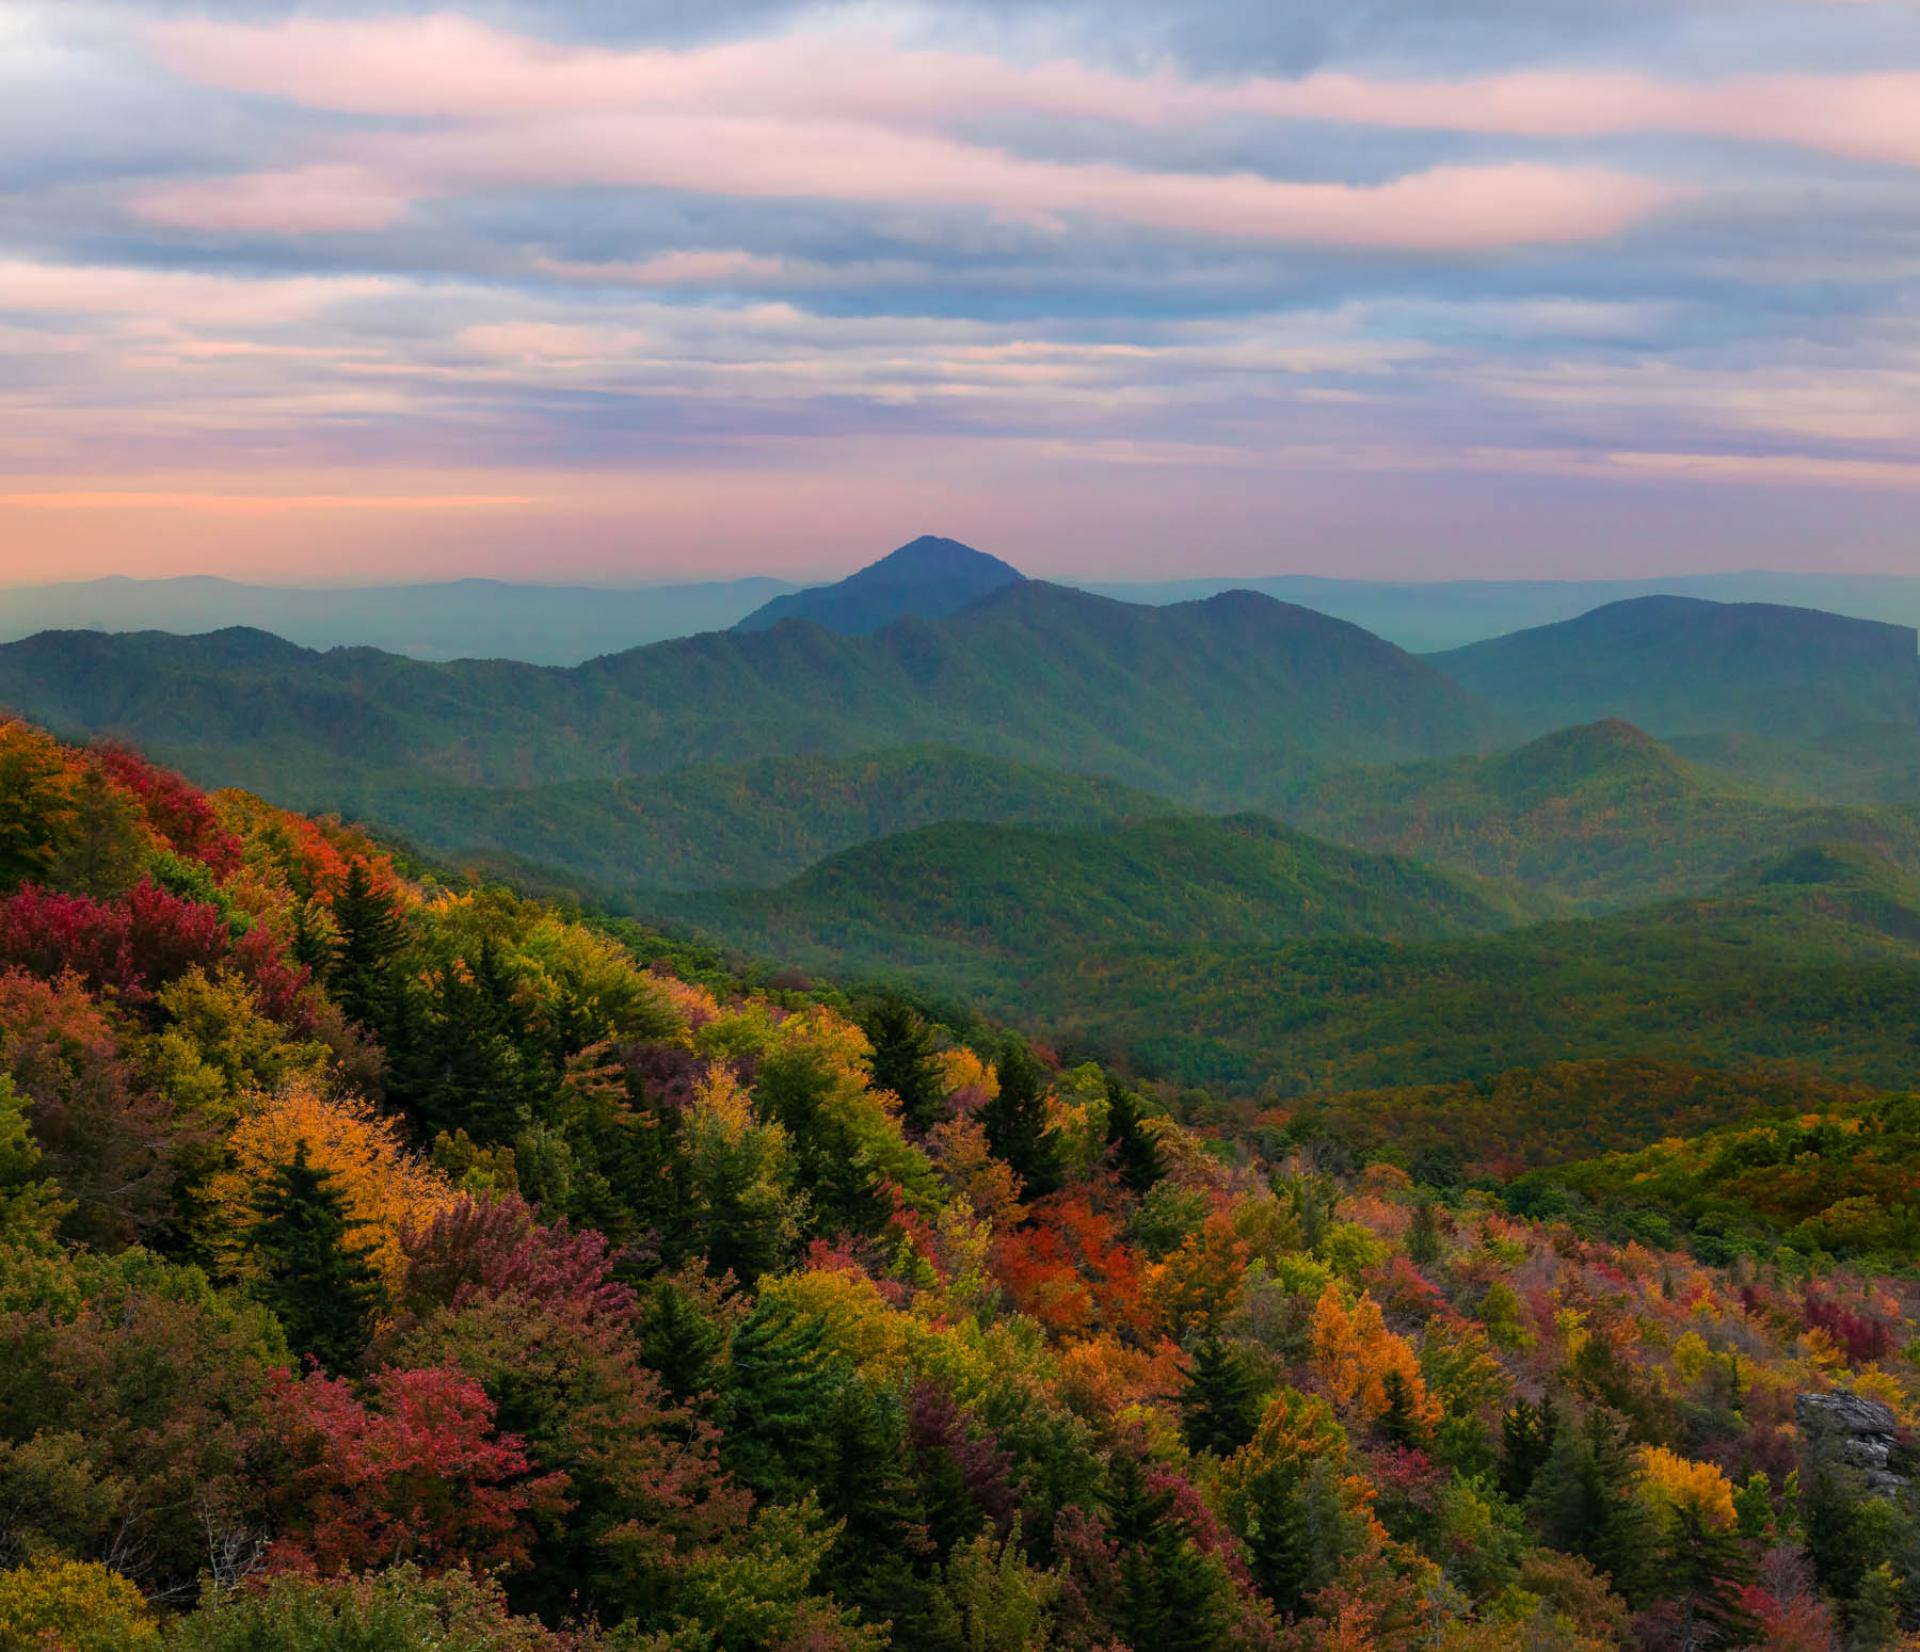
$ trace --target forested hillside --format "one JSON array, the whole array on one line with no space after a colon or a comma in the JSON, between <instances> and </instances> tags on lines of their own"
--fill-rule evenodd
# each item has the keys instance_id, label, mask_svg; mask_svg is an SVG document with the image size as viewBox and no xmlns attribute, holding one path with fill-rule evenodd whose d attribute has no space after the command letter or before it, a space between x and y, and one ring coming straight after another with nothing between
<instances>
[{"instance_id":1,"label":"forested hillside","mask_svg":"<svg viewBox=\"0 0 1920 1652\"><path fill-rule=\"evenodd\" d=\"M872 637L839 636L804 622L669 641L558 670L494 662L423 663L363 648L314 654L258 632L228 631L201 637L51 633L0 648L0 704L65 733L128 736L207 783L247 785L285 805L325 806L436 780L504 787L661 773L699 763L857 753L927 742L1113 779L1199 802L1231 798L1289 771L1333 762L1388 761L1478 749L1496 740L1502 720L1435 669L1347 624L1242 592L1161 609L1130 605L1030 580L1008 585L943 622L904 619Z\"/></svg>"},{"instance_id":2,"label":"forested hillside","mask_svg":"<svg viewBox=\"0 0 1920 1652\"><path fill-rule=\"evenodd\" d=\"M999 1012L1174 1078L1282 1095L1445 1082L1560 1061L1644 1056L1714 1065L1796 1059L1829 1076L1898 1087L1910 1083L1916 1066L1911 1028L1920 1022L1920 894L1896 869L1849 852L1812 850L1797 854L1712 896L1599 918L1546 924L1491 937L1405 943L1353 936L1275 946L1202 946L1051 955L1001 977L981 996Z\"/></svg>"},{"instance_id":3,"label":"forested hillside","mask_svg":"<svg viewBox=\"0 0 1920 1652\"><path fill-rule=\"evenodd\" d=\"M1866 724L1832 729L1816 740L1733 734L1676 740L1676 748L1691 759L1742 781L1782 795L1823 802L1909 805L1920 804L1920 724Z\"/></svg>"},{"instance_id":4,"label":"forested hillside","mask_svg":"<svg viewBox=\"0 0 1920 1652\"><path fill-rule=\"evenodd\" d=\"M189 785L126 750L68 748L17 722L0 734L0 1645L44 1652L879 1652L1212 1652L1894 1647L1920 1589L1920 1516L1905 1435L1917 1407L1913 1102L1808 1092L1813 1115L1480 1190L1383 1142L1330 1150L1308 1122L1126 1077L982 1023L938 1025L899 1000L749 986L685 953L402 863L360 833ZM1810 943L1874 919L1899 957L1897 875L1800 861L1729 895ZM1648 931L1716 933L1734 917L1706 907L1649 920Z\"/></svg>"},{"instance_id":5,"label":"forested hillside","mask_svg":"<svg viewBox=\"0 0 1920 1652\"><path fill-rule=\"evenodd\" d=\"M1625 719L1659 736L1740 734L1807 739L1853 725L1912 725L1920 715L1920 662L1914 629L1765 603L1716 603L1687 597L1651 596L1613 603L1575 618L1429 656L1431 662L1535 733L1610 718Z\"/></svg>"},{"instance_id":6,"label":"forested hillside","mask_svg":"<svg viewBox=\"0 0 1920 1652\"><path fill-rule=\"evenodd\" d=\"M1640 905L1662 897L1709 890L1746 864L1812 843L1847 843L1920 870L1920 813L1910 809L1813 806L1760 790L1685 760L1638 729L1616 720L1559 731L1512 752L1382 769L1357 769L1326 776L1280 802L1275 812L1324 837L1508 880L1598 906Z\"/></svg>"},{"instance_id":7,"label":"forested hillside","mask_svg":"<svg viewBox=\"0 0 1920 1652\"><path fill-rule=\"evenodd\" d=\"M684 922L752 953L842 969L927 968L944 988L988 988L1054 958L1095 958L1115 948L1204 946L1347 935L1416 937L1497 931L1552 914L1551 904L1510 888L1316 840L1260 816L1162 818L1116 827L1070 829L948 822L848 849L773 890L724 892L642 903L643 911Z\"/></svg>"},{"instance_id":8,"label":"forested hillside","mask_svg":"<svg viewBox=\"0 0 1920 1652\"><path fill-rule=\"evenodd\" d=\"M423 848L463 861L498 857L539 866L558 879L572 878L608 891L702 889L778 883L841 849L896 833L952 820L1073 826L1109 824L1180 812L1169 800L1113 782L937 746L911 746L849 756L799 756L736 764L699 764L664 775L518 789L429 784L342 792L343 808L378 820Z\"/></svg>"}]
</instances>

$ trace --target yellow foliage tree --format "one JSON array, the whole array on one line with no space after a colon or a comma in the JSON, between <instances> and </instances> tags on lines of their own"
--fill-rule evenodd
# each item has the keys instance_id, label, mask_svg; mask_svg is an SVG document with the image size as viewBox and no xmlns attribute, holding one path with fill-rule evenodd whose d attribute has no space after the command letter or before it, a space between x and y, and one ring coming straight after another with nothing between
<instances>
[{"instance_id":1,"label":"yellow foliage tree","mask_svg":"<svg viewBox=\"0 0 1920 1652\"><path fill-rule=\"evenodd\" d=\"M1415 1351L1405 1339L1386 1329L1378 1303L1365 1293L1350 1310L1337 1282L1325 1287L1316 1305L1311 1329L1314 1366L1338 1412L1371 1422L1389 1409L1389 1376L1398 1374L1412 1421L1428 1429L1439 1423L1441 1408L1427 1386Z\"/></svg>"},{"instance_id":2,"label":"yellow foliage tree","mask_svg":"<svg viewBox=\"0 0 1920 1652\"><path fill-rule=\"evenodd\" d=\"M978 1217L996 1229L1007 1229L1022 1218L1018 1177L1005 1163L991 1154L984 1127L973 1119L944 1120L929 1133L928 1148L936 1171L952 1192L967 1203Z\"/></svg>"},{"instance_id":3,"label":"yellow foliage tree","mask_svg":"<svg viewBox=\"0 0 1920 1652\"><path fill-rule=\"evenodd\" d=\"M350 1218L364 1224L359 1237L390 1291L399 1294L406 1266L398 1238L403 1222L424 1223L455 1199L453 1185L405 1149L395 1121L382 1117L361 1097L329 1097L313 1079L299 1075L246 1111L228 1137L229 1166L211 1181L208 1199L233 1247L232 1261L240 1265L239 1238L247 1226L253 1194L273 1169L290 1161L298 1144L306 1145L309 1162L334 1174Z\"/></svg>"},{"instance_id":4,"label":"yellow foliage tree","mask_svg":"<svg viewBox=\"0 0 1920 1652\"><path fill-rule=\"evenodd\" d=\"M1720 1533L1732 1530L1736 1522L1732 1485L1717 1465L1688 1459L1662 1446L1646 1446L1638 1454L1640 1496L1663 1523L1672 1523L1683 1514L1692 1513L1706 1529Z\"/></svg>"},{"instance_id":5,"label":"yellow foliage tree","mask_svg":"<svg viewBox=\"0 0 1920 1652\"><path fill-rule=\"evenodd\" d=\"M159 1645L159 1634L139 1590L127 1578L98 1563L49 1558L0 1573L0 1652L40 1652L126 1652Z\"/></svg>"}]
</instances>

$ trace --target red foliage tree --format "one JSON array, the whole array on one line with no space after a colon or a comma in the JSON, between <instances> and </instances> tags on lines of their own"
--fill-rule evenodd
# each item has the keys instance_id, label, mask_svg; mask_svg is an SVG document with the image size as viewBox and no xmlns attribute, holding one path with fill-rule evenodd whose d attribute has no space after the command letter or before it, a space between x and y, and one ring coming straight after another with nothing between
<instances>
[{"instance_id":1,"label":"red foliage tree","mask_svg":"<svg viewBox=\"0 0 1920 1652\"><path fill-rule=\"evenodd\" d=\"M1083 1193L1067 1191L1034 1203L1029 1226L1001 1237L994 1247L992 1263L995 1274L1021 1310L1058 1332L1096 1328L1145 1333L1154 1315L1144 1299L1137 1259L1126 1243L1117 1220L1095 1209Z\"/></svg>"},{"instance_id":2,"label":"red foliage tree","mask_svg":"<svg viewBox=\"0 0 1920 1652\"><path fill-rule=\"evenodd\" d=\"M1885 1360L1893 1351L1896 1343L1893 1327L1870 1313L1853 1310L1827 1296L1809 1290L1803 1300L1807 1327L1824 1331L1854 1366Z\"/></svg>"},{"instance_id":3,"label":"red foliage tree","mask_svg":"<svg viewBox=\"0 0 1920 1652\"><path fill-rule=\"evenodd\" d=\"M296 1037L310 1037L317 1022L311 970L292 961L279 937L262 924L255 924L232 944L231 964L250 983L261 1012Z\"/></svg>"},{"instance_id":4,"label":"red foliage tree","mask_svg":"<svg viewBox=\"0 0 1920 1652\"><path fill-rule=\"evenodd\" d=\"M140 1002L196 965L212 968L227 954L231 939L218 908L179 897L145 878L120 901L101 902L84 895L55 893L28 884L0 904L0 966L16 966L48 980L71 971L96 991L111 990L130 1002Z\"/></svg>"},{"instance_id":5,"label":"red foliage tree","mask_svg":"<svg viewBox=\"0 0 1920 1652\"><path fill-rule=\"evenodd\" d=\"M516 1195L484 1201L467 1195L440 1210L427 1223L403 1227L400 1241L408 1259L407 1298L417 1312L436 1306L459 1308L478 1295L515 1291L548 1307L570 1307L593 1321L630 1322L636 1310L633 1290L612 1276L612 1254L606 1238L594 1230L573 1231L564 1219L551 1227L539 1224L530 1206Z\"/></svg>"},{"instance_id":6,"label":"red foliage tree","mask_svg":"<svg viewBox=\"0 0 1920 1652\"><path fill-rule=\"evenodd\" d=\"M313 1371L301 1378L283 1370L275 1374L272 1402L292 1464L278 1483L282 1534L270 1554L276 1568L327 1573L371 1570L410 1560L430 1570L462 1565L507 1570L526 1564L533 1517L564 1509L567 1477L560 1473L537 1475L519 1437L494 1430L494 1406L479 1383L454 1367L382 1371L373 1383L378 1409L364 1405L348 1382Z\"/></svg>"},{"instance_id":7,"label":"red foliage tree","mask_svg":"<svg viewBox=\"0 0 1920 1652\"><path fill-rule=\"evenodd\" d=\"M148 823L178 855L203 862L218 880L226 878L241 865L242 843L220 823L207 797L177 774L156 767L138 753L124 747L110 746L100 749L94 757L112 782L135 799Z\"/></svg>"}]
</instances>

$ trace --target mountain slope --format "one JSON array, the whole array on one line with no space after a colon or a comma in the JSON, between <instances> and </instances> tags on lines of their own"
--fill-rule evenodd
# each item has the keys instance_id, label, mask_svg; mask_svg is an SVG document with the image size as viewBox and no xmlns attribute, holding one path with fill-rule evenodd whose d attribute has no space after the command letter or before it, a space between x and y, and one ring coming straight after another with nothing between
<instances>
[{"instance_id":1,"label":"mountain slope","mask_svg":"<svg viewBox=\"0 0 1920 1652\"><path fill-rule=\"evenodd\" d=\"M835 584L778 595L736 623L734 630L762 631L788 620L806 620L843 635L868 635L902 618L943 619L1003 586L1025 578L1006 562L950 539L928 535L916 539Z\"/></svg>"},{"instance_id":2,"label":"mountain slope","mask_svg":"<svg viewBox=\"0 0 1920 1652\"><path fill-rule=\"evenodd\" d=\"M508 787L664 772L696 763L866 751L931 742L1114 779L1196 800L1228 800L1291 770L1334 761L1389 761L1485 747L1501 727L1484 706L1435 669L1347 624L1241 592L1165 609L1133 606L1031 581L1008 585L943 623L904 619L871 637L841 637L807 623L673 640L561 670L500 662L425 663L362 649L309 653L257 632L229 631L198 638L55 632L0 648L0 702L70 734L122 734L211 784L246 784L279 801L319 808L427 779Z\"/></svg>"},{"instance_id":3,"label":"mountain slope","mask_svg":"<svg viewBox=\"0 0 1920 1652\"><path fill-rule=\"evenodd\" d=\"M1113 829L1061 829L951 822L880 840L840 853L777 889L696 895L644 909L696 925L734 944L798 961L857 969L935 965L959 979L990 979L1056 955L1093 956L1116 947L1263 942L1336 934L1429 935L1489 932L1538 916L1543 908L1498 887L1318 841L1261 816L1156 819Z\"/></svg>"},{"instance_id":4,"label":"mountain slope","mask_svg":"<svg viewBox=\"0 0 1920 1652\"><path fill-rule=\"evenodd\" d=\"M1866 804L1920 804L1920 726L1909 724L1865 724L1831 730L1812 741L1739 734L1707 735L1676 740L1675 748L1692 761L1747 784L1785 796L1831 803Z\"/></svg>"},{"instance_id":5,"label":"mountain slope","mask_svg":"<svg viewBox=\"0 0 1920 1652\"><path fill-rule=\"evenodd\" d=\"M1777 1060L1801 1061L1833 1077L1891 1087L1911 1085L1915 1059L1912 1028L1920 1022L1920 890L1907 875L1857 851L1809 849L1739 879L1716 897L1473 939L1419 942L1333 940L1274 947L1195 947L1058 959L983 997L1074 1046L1125 1053L1152 1071L1184 1081L1258 1085L1277 1095L1449 1082L1557 1062L1636 1057L1730 1067Z\"/></svg>"},{"instance_id":6,"label":"mountain slope","mask_svg":"<svg viewBox=\"0 0 1920 1652\"><path fill-rule=\"evenodd\" d=\"M1580 617L1430 656L1430 662L1537 733L1572 724L1622 717L1661 736L1736 733L1806 737L1858 723L1912 723L1920 717L1920 661L1912 629L1767 604L1720 604L1682 597L1646 597L1607 605Z\"/></svg>"},{"instance_id":7,"label":"mountain slope","mask_svg":"<svg viewBox=\"0 0 1920 1652\"><path fill-rule=\"evenodd\" d=\"M1633 904L1712 887L1750 861L1814 842L1856 843L1909 867L1920 867L1920 817L1906 810L1809 806L1765 794L1693 764L1630 724L1614 721L1557 731L1513 752L1335 774L1319 779L1277 811L1305 830L1377 851L1402 854L1602 905Z\"/></svg>"},{"instance_id":8,"label":"mountain slope","mask_svg":"<svg viewBox=\"0 0 1920 1652\"><path fill-rule=\"evenodd\" d=\"M698 765L663 776L610 781L584 780L523 789L435 786L397 787L344 800L354 814L373 814L422 848L461 860L500 858L583 879L607 891L708 889L774 883L855 844L947 820L1096 826L1173 812L1176 804L1114 783L934 746L918 746L852 756L775 758L737 765Z\"/></svg>"}]
</instances>

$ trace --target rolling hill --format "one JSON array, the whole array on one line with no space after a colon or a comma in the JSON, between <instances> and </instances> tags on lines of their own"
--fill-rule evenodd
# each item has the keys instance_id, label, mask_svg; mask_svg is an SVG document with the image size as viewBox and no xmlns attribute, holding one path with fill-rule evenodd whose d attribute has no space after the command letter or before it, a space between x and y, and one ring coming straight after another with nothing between
<instances>
[{"instance_id":1,"label":"rolling hill","mask_svg":"<svg viewBox=\"0 0 1920 1652\"><path fill-rule=\"evenodd\" d=\"M778 595L736 623L735 631L762 631L788 620L806 620L843 635L868 635L902 618L941 619L1025 576L1006 562L950 539L928 535L916 539L835 584Z\"/></svg>"},{"instance_id":2,"label":"rolling hill","mask_svg":"<svg viewBox=\"0 0 1920 1652\"><path fill-rule=\"evenodd\" d=\"M1870 1087L1829 1079L1798 1065L1773 1063L1722 1071L1673 1060L1624 1057L1557 1062L1545 1067L1516 1069L1477 1079L1313 1096L1298 1111L1303 1128L1362 1155L1392 1157L1439 1181L1459 1176L1500 1181L1530 1167L1639 1148L1667 1137L1690 1135L1758 1116L1779 1116L1862 1103L1875 1094Z\"/></svg>"},{"instance_id":3,"label":"rolling hill","mask_svg":"<svg viewBox=\"0 0 1920 1652\"><path fill-rule=\"evenodd\" d=\"M1610 721L1555 732L1513 752L1327 775L1282 801L1275 811L1310 832L1377 851L1404 855L1604 906L1630 905L1713 887L1750 862L1817 842L1851 843L1920 870L1920 816L1909 810L1807 805L1759 791L1683 758L1633 725Z\"/></svg>"},{"instance_id":4,"label":"rolling hill","mask_svg":"<svg viewBox=\"0 0 1920 1652\"><path fill-rule=\"evenodd\" d=\"M1168 800L1111 782L935 746L918 746L850 756L773 758L735 765L697 765L665 775L612 781L581 780L522 790L430 785L345 796L344 806L355 815L375 816L422 848L460 862L496 861L584 881L612 898L638 889L691 890L776 883L842 848L949 820L1081 826L1105 825L1178 811Z\"/></svg>"},{"instance_id":5,"label":"rolling hill","mask_svg":"<svg viewBox=\"0 0 1920 1652\"><path fill-rule=\"evenodd\" d=\"M1222 923L1202 942L1201 906L1186 907L1178 879L1164 896L1141 890L1176 920L1156 933L1157 911L1079 914L1072 887L1050 893L1045 873L1004 891L1007 932L960 926L917 948L889 926L936 925L941 897L852 877L876 845L841 858L823 881L730 902L691 897L680 911L745 938L790 945L812 968L899 982L932 994L967 996L982 1009L1039 1030L1063 1048L1120 1061L1148 1076L1289 1096L1476 1080L1560 1062L1637 1059L1726 1069L1793 1061L1839 1081L1910 1087L1920 1060L1920 887L1902 870L1855 848L1814 846L1742 874L1714 895L1609 916L1549 922L1489 935L1401 940L1354 934L1362 923L1345 913L1302 938L1262 944ZM1051 901L1029 925L1024 902ZM839 921L828 908L829 892L848 907ZM1064 925L1065 940L1049 944L1050 925Z\"/></svg>"},{"instance_id":6,"label":"rolling hill","mask_svg":"<svg viewBox=\"0 0 1920 1652\"><path fill-rule=\"evenodd\" d=\"M901 620L871 637L843 637L806 623L672 640L561 670L498 662L427 663L360 648L316 654L255 631L233 630L197 637L50 633L0 648L0 703L70 735L123 735L207 784L241 784L308 809L435 780L503 787L656 774L700 763L851 753L929 742L1122 781L1199 802L1227 801L1328 762L1390 761L1484 748L1498 739L1502 721L1440 671L1348 624L1242 592L1160 609L1125 604L1038 582L1010 583L945 621Z\"/></svg>"},{"instance_id":7,"label":"rolling hill","mask_svg":"<svg viewBox=\"0 0 1920 1652\"><path fill-rule=\"evenodd\" d=\"M1737 734L1803 738L1863 722L1912 725L1920 718L1920 663L1914 630L1803 609L1756 603L1720 604L1692 598L1655 596L1613 603L1571 620L1522 631L1428 657L1431 663L1535 732L1618 717L1661 736Z\"/></svg>"},{"instance_id":8,"label":"rolling hill","mask_svg":"<svg viewBox=\"0 0 1920 1652\"><path fill-rule=\"evenodd\" d=\"M1066 829L950 822L868 843L831 857L790 882L768 891L727 891L641 905L643 913L689 923L738 947L815 966L865 970L935 968L949 987L1014 980L1045 960L1100 957L1115 947L1264 943L1328 935L1454 935L1503 929L1541 915L1543 904L1492 885L1314 840L1262 816L1162 818L1109 829Z\"/></svg>"},{"instance_id":9,"label":"rolling hill","mask_svg":"<svg viewBox=\"0 0 1920 1652\"><path fill-rule=\"evenodd\" d=\"M1831 803L1876 804L1920 804L1920 726L1905 723L1857 725L1828 731L1816 740L1733 734L1702 736L1675 740L1676 749L1695 762L1776 794Z\"/></svg>"}]
</instances>

